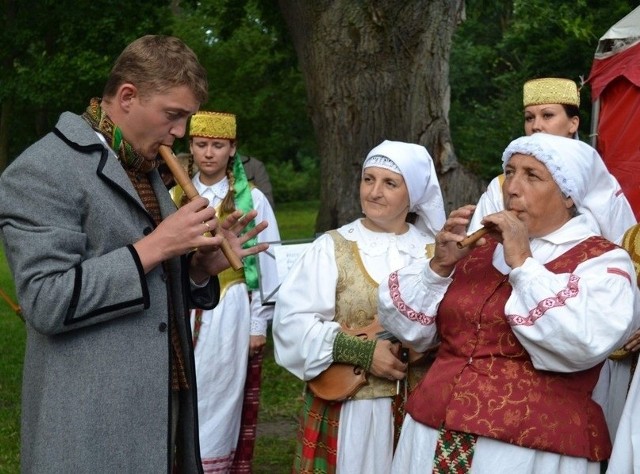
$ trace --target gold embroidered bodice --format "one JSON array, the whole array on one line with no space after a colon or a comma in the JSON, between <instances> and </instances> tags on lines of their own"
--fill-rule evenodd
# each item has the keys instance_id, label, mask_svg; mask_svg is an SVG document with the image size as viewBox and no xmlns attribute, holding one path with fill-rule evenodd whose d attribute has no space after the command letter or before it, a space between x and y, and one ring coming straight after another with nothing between
<instances>
[{"instance_id":1,"label":"gold embroidered bodice","mask_svg":"<svg viewBox=\"0 0 640 474\"><path fill-rule=\"evenodd\" d=\"M336 288L335 320L345 327L353 329L367 326L373 321L377 312L378 292L378 284L369 274L366 270L359 253L356 242L348 241L336 231L332 230L328 232L334 242L336 264L338 271L338 278ZM396 383L368 374L367 383L354 395L352 399L368 399L392 396L396 394Z\"/></svg>"}]
</instances>

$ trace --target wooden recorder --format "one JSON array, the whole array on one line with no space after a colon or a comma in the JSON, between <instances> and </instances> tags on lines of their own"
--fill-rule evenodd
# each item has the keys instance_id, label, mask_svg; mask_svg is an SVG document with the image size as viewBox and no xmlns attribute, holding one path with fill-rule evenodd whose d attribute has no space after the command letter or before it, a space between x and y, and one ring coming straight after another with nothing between
<instances>
[{"instance_id":1,"label":"wooden recorder","mask_svg":"<svg viewBox=\"0 0 640 474\"><path fill-rule=\"evenodd\" d=\"M159 152L176 181L182 188L186 196L191 200L200 196L196 189L187 173L177 159L170 147L164 145L160 145ZM227 240L221 234L222 242L220 247L225 256L234 270L238 270L244 267L240 258L235 254Z\"/></svg>"}]
</instances>

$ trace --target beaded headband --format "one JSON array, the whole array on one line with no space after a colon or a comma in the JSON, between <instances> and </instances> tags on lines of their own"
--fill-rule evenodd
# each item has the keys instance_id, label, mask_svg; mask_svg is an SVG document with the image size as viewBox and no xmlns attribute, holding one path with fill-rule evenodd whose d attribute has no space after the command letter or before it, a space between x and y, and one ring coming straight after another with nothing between
<instances>
[{"instance_id":1,"label":"beaded headband","mask_svg":"<svg viewBox=\"0 0 640 474\"><path fill-rule=\"evenodd\" d=\"M190 137L196 136L199 137L223 139L236 140L236 117L234 114L199 111L191 117L189 133Z\"/></svg>"}]
</instances>

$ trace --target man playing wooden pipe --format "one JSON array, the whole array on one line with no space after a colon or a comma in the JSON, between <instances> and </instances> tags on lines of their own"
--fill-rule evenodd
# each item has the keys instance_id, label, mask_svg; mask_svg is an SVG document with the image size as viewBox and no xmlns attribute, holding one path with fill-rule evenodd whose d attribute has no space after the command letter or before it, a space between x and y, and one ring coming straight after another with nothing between
<instances>
[{"instance_id":1,"label":"man playing wooden pipe","mask_svg":"<svg viewBox=\"0 0 640 474\"><path fill-rule=\"evenodd\" d=\"M63 112L53 131L29 148L8 167L0 179L0 228L27 327L27 340L22 397L22 472L200 472L193 352L187 315L189 307L211 308L217 303L219 286L215 274L229 266L226 259L218 249L223 237L204 237L205 231L220 229L240 258L264 250L265 244L242 250L242 244L266 227L262 222L240 238L236 236L255 214L235 215L220 225L205 198L197 198L177 211L156 168L158 149L184 135L187 121L207 98L207 75L194 54L179 38L147 35L129 44L118 58L107 81L102 100L93 99L82 116Z\"/></svg>"}]
</instances>

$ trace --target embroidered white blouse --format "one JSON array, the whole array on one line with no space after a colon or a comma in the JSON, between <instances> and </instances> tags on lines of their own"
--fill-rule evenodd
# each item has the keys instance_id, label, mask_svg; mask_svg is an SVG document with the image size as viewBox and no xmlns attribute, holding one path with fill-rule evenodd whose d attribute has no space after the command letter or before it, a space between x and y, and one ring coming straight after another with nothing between
<instances>
[{"instance_id":1,"label":"embroidered white blouse","mask_svg":"<svg viewBox=\"0 0 640 474\"><path fill-rule=\"evenodd\" d=\"M543 264L559 256L581 241L593 235L583 216L578 216L547 236L530 240L533 258L528 258L521 267L511 270L504 260L502 245L498 245L493 256L493 266L504 274L508 274L513 291L505 306L505 314L515 322L512 329L531 357L536 369L563 372L584 370L606 359L609 354L620 346L640 323L639 314L640 309L635 271L627 252L622 249L616 249L577 265L573 274L556 274L546 269ZM392 297L387 281L382 282L379 292L379 317L382 325L404 341L419 349L432 345L437 338L436 315L438 306L452 279L440 277L431 270L426 260L398 271L399 295ZM575 295L549 308L538 318L532 317L533 311L543 302L556 300L558 295L574 283L578 286ZM414 310L419 316L407 317L408 311L405 307Z\"/></svg>"},{"instance_id":2,"label":"embroidered white blouse","mask_svg":"<svg viewBox=\"0 0 640 474\"><path fill-rule=\"evenodd\" d=\"M528 352L536 369L563 372L581 371L605 360L610 353L622 344L639 324L639 297L634 268L626 251L619 248L579 264L572 274L553 274L542 265L557 257L581 241L593 235L583 216L579 216L546 237L531 240L532 257L517 269L510 269L504 261L502 245L498 245L493 256L493 265L504 274L508 274L513 291L505 306L505 314L519 323L511 329ZM437 339L437 308L451 281L450 277L444 278L431 271L426 259L398 271L397 287L391 291L387 279L379 287L379 317L382 325L401 339L419 349L432 345ZM523 474L538 474L550 472L564 474L600 472L599 462L521 447L479 436L476 444L471 473L518 471ZM392 473L414 474L430 471L439 431L416 422L408 415L401 430L403 434L394 457ZM557 297L571 286L571 296L562 302ZM549 303L540 314L534 312L543 301Z\"/></svg>"},{"instance_id":3,"label":"embroidered white blouse","mask_svg":"<svg viewBox=\"0 0 640 474\"><path fill-rule=\"evenodd\" d=\"M329 367L332 362L333 343L339 329L339 324L333 321L335 317L335 296L338 273L336 267L333 241L329 235L321 235L293 266L280 287L274 315L273 328L276 361L302 380L310 380ZM385 280L390 272L424 257L426 244L433 240L410 225L406 233L400 235L370 231L362 225L359 219L338 229L339 233L350 241L356 241L364 266L371 277L377 282Z\"/></svg>"}]
</instances>

